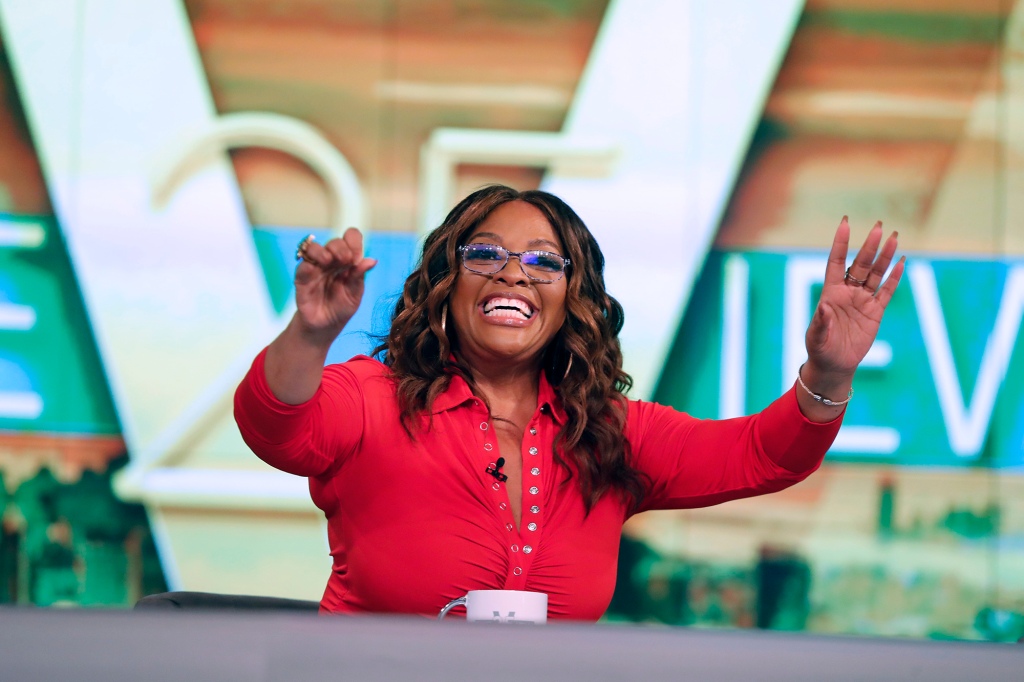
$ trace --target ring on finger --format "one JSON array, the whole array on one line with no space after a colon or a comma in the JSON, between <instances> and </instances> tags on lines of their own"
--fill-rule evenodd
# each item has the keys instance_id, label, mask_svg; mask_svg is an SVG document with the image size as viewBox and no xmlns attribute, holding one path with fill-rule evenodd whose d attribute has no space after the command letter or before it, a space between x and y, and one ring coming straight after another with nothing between
<instances>
[{"instance_id":1,"label":"ring on finger","mask_svg":"<svg viewBox=\"0 0 1024 682\"><path fill-rule=\"evenodd\" d=\"M310 242L315 242L315 234L309 234L301 240L297 246L295 257L296 261L305 260L309 260L306 253L306 250Z\"/></svg>"},{"instance_id":2,"label":"ring on finger","mask_svg":"<svg viewBox=\"0 0 1024 682\"><path fill-rule=\"evenodd\" d=\"M864 287L868 279L858 279L854 277L850 274L850 268L847 268L844 279L845 281L849 281L858 286Z\"/></svg>"}]
</instances>

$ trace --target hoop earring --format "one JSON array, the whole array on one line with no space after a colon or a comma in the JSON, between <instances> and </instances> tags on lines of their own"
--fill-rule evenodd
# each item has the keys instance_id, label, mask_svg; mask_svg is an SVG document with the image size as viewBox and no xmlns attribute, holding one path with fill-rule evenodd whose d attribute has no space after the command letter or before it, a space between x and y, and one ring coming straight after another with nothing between
<instances>
[{"instance_id":1,"label":"hoop earring","mask_svg":"<svg viewBox=\"0 0 1024 682\"><path fill-rule=\"evenodd\" d=\"M442 308L441 323L442 332L446 335L446 323L448 308L447 303L445 303Z\"/></svg>"},{"instance_id":2,"label":"hoop earring","mask_svg":"<svg viewBox=\"0 0 1024 682\"><path fill-rule=\"evenodd\" d=\"M564 381L568 376L570 372L572 366L573 360L573 355L571 352L569 356L569 361L567 365L566 369L563 375L562 381Z\"/></svg>"}]
</instances>

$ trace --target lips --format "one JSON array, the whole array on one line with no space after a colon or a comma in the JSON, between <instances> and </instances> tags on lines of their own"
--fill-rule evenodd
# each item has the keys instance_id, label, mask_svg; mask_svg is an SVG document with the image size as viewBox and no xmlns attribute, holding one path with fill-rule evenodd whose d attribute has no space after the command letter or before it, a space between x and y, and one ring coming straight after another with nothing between
<instances>
[{"instance_id":1,"label":"lips","mask_svg":"<svg viewBox=\"0 0 1024 682\"><path fill-rule=\"evenodd\" d=\"M520 320L530 320L536 312L535 306L528 300L520 295L510 294L504 295L496 294L486 298L482 306L483 313L486 317L495 318L504 318Z\"/></svg>"}]
</instances>

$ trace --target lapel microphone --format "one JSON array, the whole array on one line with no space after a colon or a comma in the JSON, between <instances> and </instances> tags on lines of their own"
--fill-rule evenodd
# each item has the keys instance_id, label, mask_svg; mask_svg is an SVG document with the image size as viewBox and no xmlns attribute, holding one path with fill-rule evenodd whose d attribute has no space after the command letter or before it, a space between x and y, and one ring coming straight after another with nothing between
<instances>
[{"instance_id":1,"label":"lapel microphone","mask_svg":"<svg viewBox=\"0 0 1024 682\"><path fill-rule=\"evenodd\" d=\"M500 472L500 469L504 466L505 460L500 456L495 463L488 466L485 471L497 480L501 482L507 481L508 476Z\"/></svg>"}]
</instances>

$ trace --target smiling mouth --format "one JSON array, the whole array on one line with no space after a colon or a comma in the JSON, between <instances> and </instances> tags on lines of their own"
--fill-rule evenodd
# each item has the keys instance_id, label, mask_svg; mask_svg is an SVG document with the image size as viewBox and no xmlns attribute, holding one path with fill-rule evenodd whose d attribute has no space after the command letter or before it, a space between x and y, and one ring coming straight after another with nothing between
<instances>
[{"instance_id":1,"label":"smiling mouth","mask_svg":"<svg viewBox=\"0 0 1024 682\"><path fill-rule=\"evenodd\" d=\"M494 298L487 301L483 307L484 316L496 318L506 318L527 320L531 319L535 312L531 305L524 301L516 299L504 298Z\"/></svg>"}]
</instances>

